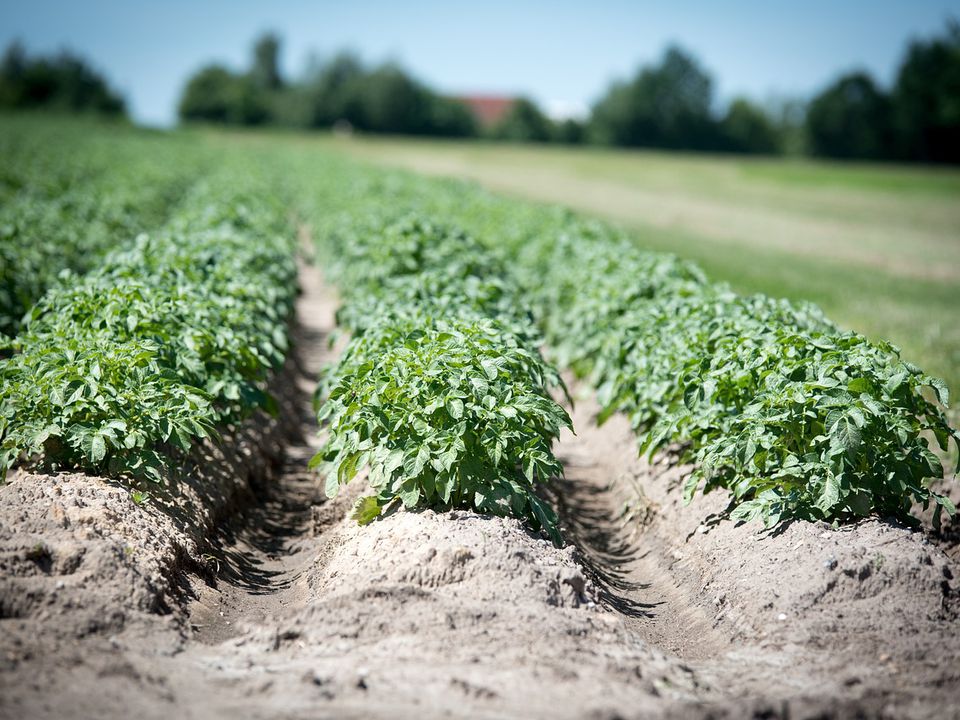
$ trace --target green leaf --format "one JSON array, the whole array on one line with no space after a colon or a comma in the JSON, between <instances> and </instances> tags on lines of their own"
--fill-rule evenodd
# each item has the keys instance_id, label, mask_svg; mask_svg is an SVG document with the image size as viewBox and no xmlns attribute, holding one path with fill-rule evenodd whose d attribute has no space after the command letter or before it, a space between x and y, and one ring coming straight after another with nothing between
<instances>
[{"instance_id":1,"label":"green leaf","mask_svg":"<svg viewBox=\"0 0 960 720\"><path fill-rule=\"evenodd\" d=\"M861 441L861 433L855 421L849 416L842 415L836 421L831 428L831 438L834 438L845 452L852 455L859 448Z\"/></svg>"},{"instance_id":2,"label":"green leaf","mask_svg":"<svg viewBox=\"0 0 960 720\"><path fill-rule=\"evenodd\" d=\"M336 498L339 492L340 484L338 481L338 475L332 472L330 472L326 475L324 488L326 496L330 499Z\"/></svg>"},{"instance_id":3,"label":"green leaf","mask_svg":"<svg viewBox=\"0 0 960 720\"><path fill-rule=\"evenodd\" d=\"M486 375L488 380L492 381L496 380L498 373L498 369L496 363L490 360L482 360L480 364Z\"/></svg>"},{"instance_id":4,"label":"green leaf","mask_svg":"<svg viewBox=\"0 0 960 720\"><path fill-rule=\"evenodd\" d=\"M823 486L822 491L815 505L826 515L829 515L831 510L837 505L840 499L840 477L831 474L826 477Z\"/></svg>"},{"instance_id":5,"label":"green leaf","mask_svg":"<svg viewBox=\"0 0 960 720\"><path fill-rule=\"evenodd\" d=\"M416 506L420 498L420 484L415 480L410 480L404 483L397 494L405 508L412 508Z\"/></svg>"},{"instance_id":6,"label":"green leaf","mask_svg":"<svg viewBox=\"0 0 960 720\"><path fill-rule=\"evenodd\" d=\"M362 454L357 452L348 454L339 464L337 474L337 483L340 485L345 485L351 481L356 475L357 471L357 464Z\"/></svg>"},{"instance_id":7,"label":"green leaf","mask_svg":"<svg viewBox=\"0 0 960 720\"><path fill-rule=\"evenodd\" d=\"M927 466L929 472L929 476L935 478L943 478L943 468L940 459L931 451L928 448L924 447L920 449L920 451Z\"/></svg>"},{"instance_id":8,"label":"green leaf","mask_svg":"<svg viewBox=\"0 0 960 720\"><path fill-rule=\"evenodd\" d=\"M351 513L351 518L361 525L366 525L372 522L380 515L382 508L378 500L375 496L361 496L356 502Z\"/></svg>"},{"instance_id":9,"label":"green leaf","mask_svg":"<svg viewBox=\"0 0 960 720\"><path fill-rule=\"evenodd\" d=\"M98 464L104 459L106 452L106 445L104 437L99 434L95 434L92 438L91 442L90 455L91 463Z\"/></svg>"},{"instance_id":10,"label":"green leaf","mask_svg":"<svg viewBox=\"0 0 960 720\"><path fill-rule=\"evenodd\" d=\"M948 387L944 381L939 378L929 378L929 385L935 390L938 400L943 407L948 408L950 396Z\"/></svg>"},{"instance_id":11,"label":"green leaf","mask_svg":"<svg viewBox=\"0 0 960 720\"><path fill-rule=\"evenodd\" d=\"M458 398L453 398L447 401L446 406L447 410L453 419L458 420L463 417L464 407L463 401Z\"/></svg>"}]
</instances>

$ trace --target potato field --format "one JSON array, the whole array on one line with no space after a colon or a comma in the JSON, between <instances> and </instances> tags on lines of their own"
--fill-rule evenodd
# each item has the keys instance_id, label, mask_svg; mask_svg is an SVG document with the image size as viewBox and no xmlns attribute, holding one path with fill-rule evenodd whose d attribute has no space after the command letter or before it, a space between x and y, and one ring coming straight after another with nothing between
<instances>
[{"instance_id":1,"label":"potato field","mask_svg":"<svg viewBox=\"0 0 960 720\"><path fill-rule=\"evenodd\" d=\"M888 343L839 325L812 304L735 292L681 256L642 249L630 232L572 210L499 196L474 184L367 165L298 136L146 131L118 125L12 116L0 118L0 657L0 718L320 717L663 718L960 717L960 524L955 518L958 442L947 385Z\"/></svg>"}]
</instances>

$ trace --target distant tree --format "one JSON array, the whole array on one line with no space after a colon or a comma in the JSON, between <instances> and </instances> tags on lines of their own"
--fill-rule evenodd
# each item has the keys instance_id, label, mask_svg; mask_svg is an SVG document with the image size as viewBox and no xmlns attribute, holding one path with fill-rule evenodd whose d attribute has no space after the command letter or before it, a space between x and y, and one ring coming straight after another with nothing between
<instances>
[{"instance_id":1,"label":"distant tree","mask_svg":"<svg viewBox=\"0 0 960 720\"><path fill-rule=\"evenodd\" d=\"M265 33L255 43L253 53L253 63L250 73L252 81L258 88L271 91L280 89L284 85L279 69L279 63L278 59L281 43L277 35L270 33Z\"/></svg>"},{"instance_id":2,"label":"distant tree","mask_svg":"<svg viewBox=\"0 0 960 720\"><path fill-rule=\"evenodd\" d=\"M712 80L691 55L676 46L668 48L659 64L640 69L632 81L613 84L606 94L594 107L590 123L590 133L593 140L605 144L682 149L716 149L720 141L716 122L711 116Z\"/></svg>"},{"instance_id":3,"label":"distant tree","mask_svg":"<svg viewBox=\"0 0 960 720\"><path fill-rule=\"evenodd\" d=\"M954 20L950 22L944 36L925 41L913 41L900 68L892 96L895 128L897 136L897 150L901 158L930 162L960 162L960 23Z\"/></svg>"},{"instance_id":4,"label":"distant tree","mask_svg":"<svg viewBox=\"0 0 960 720\"><path fill-rule=\"evenodd\" d=\"M40 109L64 112L92 112L108 115L125 115L125 104L121 96L110 88L104 77L90 67L85 60L67 51L51 57L29 57L20 42L14 42L7 49L0 64L0 108L19 109Z\"/></svg>"},{"instance_id":5,"label":"distant tree","mask_svg":"<svg viewBox=\"0 0 960 720\"><path fill-rule=\"evenodd\" d=\"M841 77L812 100L808 109L806 125L811 153L815 155L837 158L860 159L880 159L889 157L893 154L892 137L892 110L889 98L879 89L868 75L862 72L855 72Z\"/></svg>"},{"instance_id":6,"label":"distant tree","mask_svg":"<svg viewBox=\"0 0 960 720\"><path fill-rule=\"evenodd\" d=\"M732 102L721 122L721 129L725 144L725 149L735 152L748 153L773 154L781 150L781 141L774 123L764 110L744 98L738 98Z\"/></svg>"},{"instance_id":7,"label":"distant tree","mask_svg":"<svg viewBox=\"0 0 960 720\"><path fill-rule=\"evenodd\" d=\"M234 73L220 65L212 65L201 69L189 79L180 99L178 111L181 120L243 125L256 125L264 123L269 118L269 111L262 93L248 76Z\"/></svg>"},{"instance_id":8,"label":"distant tree","mask_svg":"<svg viewBox=\"0 0 960 720\"><path fill-rule=\"evenodd\" d=\"M327 65L316 61L314 67L300 87L305 107L306 126L315 128L329 127L339 120L345 120L355 125L362 122L363 111L360 86L366 73L361 61L353 54L344 52L337 55Z\"/></svg>"},{"instance_id":9,"label":"distant tree","mask_svg":"<svg viewBox=\"0 0 960 720\"><path fill-rule=\"evenodd\" d=\"M518 98L511 106L503 118L492 130L492 136L498 139L520 142L546 142L552 140L554 132L551 120L545 115L533 101L527 98Z\"/></svg>"},{"instance_id":10,"label":"distant tree","mask_svg":"<svg viewBox=\"0 0 960 720\"><path fill-rule=\"evenodd\" d=\"M475 117L466 105L457 100L436 95L433 96L431 115L431 122L432 134L448 137L471 137L477 135L478 129Z\"/></svg>"},{"instance_id":11,"label":"distant tree","mask_svg":"<svg viewBox=\"0 0 960 720\"><path fill-rule=\"evenodd\" d=\"M584 123L578 120L571 118L567 118L557 123L555 129L554 138L557 142L565 144L579 144L583 143L586 137L586 127Z\"/></svg>"},{"instance_id":12,"label":"distant tree","mask_svg":"<svg viewBox=\"0 0 960 720\"><path fill-rule=\"evenodd\" d=\"M808 154L806 128L807 101L795 97L777 97L767 102L767 115L773 123L778 140L780 152L786 155L797 156Z\"/></svg>"},{"instance_id":13,"label":"distant tree","mask_svg":"<svg viewBox=\"0 0 960 720\"><path fill-rule=\"evenodd\" d=\"M395 65L388 64L378 68L367 75L359 86L361 96L362 118L358 125L363 129L378 132L409 134L421 134L428 130L431 120L431 100L430 93Z\"/></svg>"}]
</instances>

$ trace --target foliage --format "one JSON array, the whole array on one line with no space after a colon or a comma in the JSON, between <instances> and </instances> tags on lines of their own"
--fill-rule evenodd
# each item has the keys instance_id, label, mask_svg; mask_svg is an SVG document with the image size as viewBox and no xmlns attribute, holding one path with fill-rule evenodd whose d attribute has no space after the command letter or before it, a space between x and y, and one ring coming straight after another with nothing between
<instances>
[{"instance_id":1,"label":"foliage","mask_svg":"<svg viewBox=\"0 0 960 720\"><path fill-rule=\"evenodd\" d=\"M576 145L583 143L586 138L586 127L584 122L573 118L567 118L556 123L554 134L554 138L557 142L565 144Z\"/></svg>"},{"instance_id":2,"label":"foliage","mask_svg":"<svg viewBox=\"0 0 960 720\"><path fill-rule=\"evenodd\" d=\"M694 468L683 491L688 499L700 491L727 491L730 517L773 524L795 518L843 521L876 512L909 521L914 502L955 511L929 484L945 474L931 442L945 449L957 436L939 409L949 401L947 387L901 358L896 347L838 329L815 308L759 296L743 297L709 281L696 266L670 255L644 252L617 230L565 211L500 199L472 186L428 180L330 161L320 166L287 158L287 176L295 176L329 277L341 287L344 303L337 318L353 336L341 360L325 372L318 393L326 441L315 462L325 467L331 493L366 467L377 493L361 501L356 516L368 522L394 504L438 508L465 507L524 518L557 538L556 518L536 491L561 469L550 446L570 420L549 392L562 384L540 348L596 385L605 417L620 410L630 416L645 453L676 445ZM292 186L266 174L261 162L224 162L214 176L189 184L199 164L168 172L160 161L155 175L133 164L130 176L110 168L126 157L123 143L79 147L71 152L34 152L50 138L39 133L26 144L4 134L0 146L10 159L0 175L2 208L50 207L64 197L83 212L29 216L23 236L41 237L63 217L94 237L98 222L115 222L83 277L69 270L50 284L0 361L0 468L28 461L124 477L157 477L201 438L271 403L264 384L287 352L287 324L295 291L294 245L285 207ZM116 194L120 207L83 205L80 187ZM139 224L157 222L160 231L116 242ZM140 195L139 182L162 185L168 176L169 191ZM128 219L123 208L144 198L144 216ZM142 162L157 162L167 144Z\"/></svg>"},{"instance_id":3,"label":"foliage","mask_svg":"<svg viewBox=\"0 0 960 720\"><path fill-rule=\"evenodd\" d=\"M131 242L138 233L162 223L170 209L182 195L202 163L202 153L191 144L171 142L160 145L135 134L108 129L78 131L65 125L54 124L49 132L37 133L36 124L4 120L2 130L11 151L5 154L5 170L9 188L0 211L0 333L13 336L18 332L22 317L66 269L79 275L98 265L109 250Z\"/></svg>"},{"instance_id":4,"label":"foliage","mask_svg":"<svg viewBox=\"0 0 960 720\"><path fill-rule=\"evenodd\" d=\"M960 23L955 20L950 23L944 36L911 43L899 71L893 93L894 117L898 145L897 152L899 157L930 162L960 163L960 47Z\"/></svg>"},{"instance_id":5,"label":"foliage","mask_svg":"<svg viewBox=\"0 0 960 720\"><path fill-rule=\"evenodd\" d=\"M674 149L716 150L719 141L716 123L711 115L712 80L692 56L676 46L667 49L659 64L640 69L631 81L615 83L593 109L590 126L591 135L595 141L606 144Z\"/></svg>"},{"instance_id":6,"label":"foliage","mask_svg":"<svg viewBox=\"0 0 960 720\"><path fill-rule=\"evenodd\" d=\"M521 142L593 143L603 145L717 152L808 154L843 159L892 159L929 162L960 162L960 117L955 100L960 89L960 26L953 21L942 36L912 42L899 69L895 87L888 93L864 72L849 73L836 79L809 101L809 108L793 103L782 117L743 98L735 99L722 114L715 113L714 80L693 54L678 46L669 46L658 61L639 68L633 77L612 83L594 106L590 117L583 123L572 120L554 123L529 98L516 98L507 116L486 135L496 139ZM481 134L476 118L464 104L439 94L392 62L370 68L351 53L339 53L325 63L315 58L302 78L287 82L279 71L280 38L268 33L256 41L249 71L233 72L219 65L207 66L188 79L180 98L180 118L235 125L273 124L304 129L345 127L366 132L472 138Z\"/></svg>"},{"instance_id":7,"label":"foliage","mask_svg":"<svg viewBox=\"0 0 960 720\"><path fill-rule=\"evenodd\" d=\"M944 406L948 399L944 385L901 360L897 348L837 330L817 309L758 296L743 298L704 281L696 269L670 258L630 250L613 237L571 229L572 239L557 252L558 263L547 267L546 277L559 276L568 289L596 282L598 268L607 272L596 292L558 293L550 288L536 307L545 309L548 338L581 373L588 374L599 389L605 416L617 410L627 411L640 435L641 448L651 452L680 441L697 467L684 490L688 499L702 480L706 489L729 489L734 517L757 517L770 525L790 517L830 519L879 513L908 519L913 501L926 505L932 500L953 511L947 499L929 489L928 479L943 477L943 470L927 444L932 434L945 451L950 437L957 437L936 405L925 398L923 388L932 388Z\"/></svg>"},{"instance_id":8,"label":"foliage","mask_svg":"<svg viewBox=\"0 0 960 720\"><path fill-rule=\"evenodd\" d=\"M331 497L363 467L370 465L369 483L376 493L375 503L363 502L364 513L382 509L397 499L409 508L421 505L440 508L465 507L488 513L526 518L536 527L544 527L558 543L557 520L551 508L535 494L535 485L563 472L550 447L562 427L570 426L566 412L548 396L547 381L557 382L556 376L546 370L539 356L492 319L453 314L433 316L416 312L382 317L351 343L346 355L335 368L335 377L319 413L331 436L318 457L328 464L326 490Z\"/></svg>"},{"instance_id":9,"label":"foliage","mask_svg":"<svg viewBox=\"0 0 960 720\"><path fill-rule=\"evenodd\" d=\"M280 89L284 83L280 73L278 57L281 45L280 37L272 33L266 33L256 40L253 52L254 59L252 68L250 73L251 79L255 86L270 91Z\"/></svg>"},{"instance_id":10,"label":"foliage","mask_svg":"<svg viewBox=\"0 0 960 720\"><path fill-rule=\"evenodd\" d=\"M439 96L395 64L388 63L369 70L351 54L339 54L328 65L317 64L303 81L289 83L281 76L277 61L281 41L276 35L266 34L255 43L250 72L235 73L219 65L212 65L200 70L187 81L180 100L179 113L181 119L235 125L255 125L267 123L310 128L326 128L345 124L354 129L373 132L419 135L468 136L476 134L475 122L467 109L459 102Z\"/></svg>"},{"instance_id":11,"label":"foliage","mask_svg":"<svg viewBox=\"0 0 960 720\"><path fill-rule=\"evenodd\" d=\"M121 96L109 86L106 80L83 59L72 53L66 51L52 57L29 57L21 43L13 42L6 50L0 64L0 109L39 109L73 113L90 112L110 116L124 116L125 104Z\"/></svg>"},{"instance_id":12,"label":"foliage","mask_svg":"<svg viewBox=\"0 0 960 720\"><path fill-rule=\"evenodd\" d=\"M555 132L552 121L528 98L518 98L512 104L505 116L491 133L494 138L518 142L546 142L553 139Z\"/></svg>"},{"instance_id":13,"label":"foliage","mask_svg":"<svg viewBox=\"0 0 960 720\"><path fill-rule=\"evenodd\" d=\"M726 149L736 152L760 154L774 154L780 152L782 143L778 130L771 118L763 110L744 98L737 98L730 105L722 120L720 129Z\"/></svg>"},{"instance_id":14,"label":"foliage","mask_svg":"<svg viewBox=\"0 0 960 720\"><path fill-rule=\"evenodd\" d=\"M645 453L676 445L695 466L683 491L689 500L699 490L729 492L731 517L760 520L769 525L792 519L846 520L876 513L909 521L913 503L954 511L949 499L929 487L945 473L929 442L945 448L956 435L936 403L947 406L946 386L900 358L898 348L838 329L816 307L757 296L740 297L722 285L711 284L697 266L669 255L641 251L629 238L599 222L585 222L572 213L501 199L468 185L422 179L397 173L362 182L368 171L338 167L338 187L327 190L332 204L366 195L368 206L406 207L460 224L504 259L498 261L544 333L551 354L561 366L569 366L596 385L605 417L622 410L631 418Z\"/></svg>"},{"instance_id":15,"label":"foliage","mask_svg":"<svg viewBox=\"0 0 960 720\"><path fill-rule=\"evenodd\" d=\"M221 65L211 65L203 68L191 77L184 89L178 108L180 118L184 120L240 125L256 125L264 123L270 117L266 98L250 77L234 73Z\"/></svg>"},{"instance_id":16,"label":"foliage","mask_svg":"<svg viewBox=\"0 0 960 720\"><path fill-rule=\"evenodd\" d=\"M375 496L361 499L356 518L369 522L396 500L408 507L464 507L499 515L513 514L548 532L559 543L556 515L535 492L535 485L563 472L550 447L562 428L571 426L566 412L550 398L549 387L560 384L556 372L544 363L537 349L539 340L514 288L504 279L505 270L485 249L463 233L418 217L372 220L369 206L362 202L337 220L327 220L320 235L321 248L337 253L329 265L329 274L344 291L345 301L337 319L355 333L342 359L328 371L319 390L319 417L328 436L313 465L324 467L329 496L368 465Z\"/></svg>"},{"instance_id":17,"label":"foliage","mask_svg":"<svg viewBox=\"0 0 960 720\"><path fill-rule=\"evenodd\" d=\"M806 125L811 151L815 154L830 157L960 163L960 108L956 99L960 93L960 24L951 20L943 36L912 41L899 68L895 84L890 93L880 89L866 73L853 73L840 78L814 98L809 107Z\"/></svg>"},{"instance_id":18,"label":"foliage","mask_svg":"<svg viewBox=\"0 0 960 720\"><path fill-rule=\"evenodd\" d=\"M889 157L892 150L892 130L890 122L891 110L889 100L875 85L870 77L864 73L854 73L840 78L816 97L810 104L807 115L807 129L810 150L813 154L831 157L869 159Z\"/></svg>"},{"instance_id":19,"label":"foliage","mask_svg":"<svg viewBox=\"0 0 960 720\"><path fill-rule=\"evenodd\" d=\"M102 474L157 479L171 460L188 451L193 441L215 433L217 426L243 418L255 409L273 406L262 384L283 359L287 346L286 326L296 284L292 241L281 210L255 186L245 191L233 172L228 171L193 189L161 233L139 237L131 247L111 253L99 268L82 278L68 278L48 292L30 314L25 328L13 344L14 355L0 362L0 470L30 459L48 468L69 467Z\"/></svg>"}]
</instances>

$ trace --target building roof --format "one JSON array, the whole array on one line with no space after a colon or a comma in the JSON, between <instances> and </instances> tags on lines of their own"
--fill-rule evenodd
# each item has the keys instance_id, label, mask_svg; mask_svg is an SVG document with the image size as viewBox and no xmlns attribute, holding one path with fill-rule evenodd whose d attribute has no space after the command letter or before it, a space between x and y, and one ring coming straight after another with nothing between
<instances>
[{"instance_id":1,"label":"building roof","mask_svg":"<svg viewBox=\"0 0 960 720\"><path fill-rule=\"evenodd\" d=\"M455 97L471 110L481 126L488 127L495 125L502 120L514 103L516 98L505 96L483 95L468 95Z\"/></svg>"}]
</instances>

